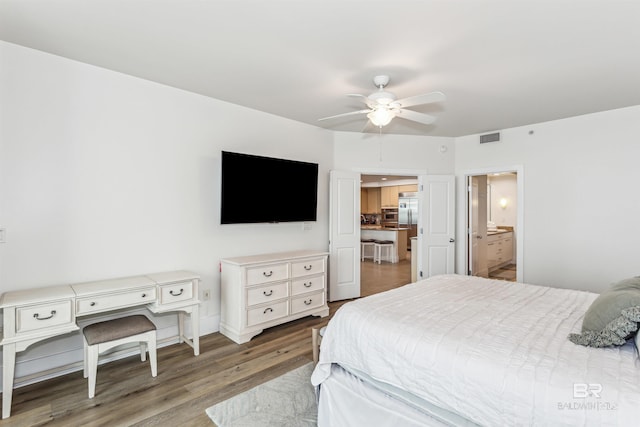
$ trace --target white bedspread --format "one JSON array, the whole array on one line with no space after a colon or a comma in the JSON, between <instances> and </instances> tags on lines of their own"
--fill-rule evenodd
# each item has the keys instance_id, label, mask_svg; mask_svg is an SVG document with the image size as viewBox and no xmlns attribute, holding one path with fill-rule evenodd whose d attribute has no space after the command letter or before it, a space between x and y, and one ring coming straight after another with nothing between
<instances>
[{"instance_id":1,"label":"white bedspread","mask_svg":"<svg viewBox=\"0 0 640 427\"><path fill-rule=\"evenodd\" d=\"M569 333L580 331L583 314L598 294L491 280L459 275L446 275L434 277L387 292L350 302L341 307L330 322L324 334L318 364L312 376L312 384L317 385L330 376L332 363L368 373L373 378L408 391L426 400L476 423L488 426L562 425L573 426L640 426L640 363L635 346L631 342L622 347L597 349L575 345L566 339Z\"/></svg>"}]
</instances>

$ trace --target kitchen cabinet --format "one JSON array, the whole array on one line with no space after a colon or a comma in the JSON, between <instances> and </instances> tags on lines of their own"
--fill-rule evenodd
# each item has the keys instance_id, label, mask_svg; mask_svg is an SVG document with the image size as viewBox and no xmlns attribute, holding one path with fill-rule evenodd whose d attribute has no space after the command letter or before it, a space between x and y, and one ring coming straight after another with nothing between
<instances>
[{"instance_id":1,"label":"kitchen cabinet","mask_svg":"<svg viewBox=\"0 0 640 427\"><path fill-rule=\"evenodd\" d=\"M412 192L416 192L418 191L418 187L417 184L411 184L409 185L402 185L398 186L398 193Z\"/></svg>"},{"instance_id":2,"label":"kitchen cabinet","mask_svg":"<svg viewBox=\"0 0 640 427\"><path fill-rule=\"evenodd\" d=\"M381 213L381 193L380 188L361 188L361 213Z\"/></svg>"},{"instance_id":3,"label":"kitchen cabinet","mask_svg":"<svg viewBox=\"0 0 640 427\"><path fill-rule=\"evenodd\" d=\"M381 194L381 207L398 207L398 186L386 186L380 188Z\"/></svg>"},{"instance_id":4,"label":"kitchen cabinet","mask_svg":"<svg viewBox=\"0 0 640 427\"><path fill-rule=\"evenodd\" d=\"M487 262L489 271L491 271L509 264L513 262L513 232L509 231L510 232L501 232L494 234L487 235Z\"/></svg>"},{"instance_id":5,"label":"kitchen cabinet","mask_svg":"<svg viewBox=\"0 0 640 427\"><path fill-rule=\"evenodd\" d=\"M408 185L386 186L380 188L381 194L381 207L393 207L397 208L399 201L399 193L410 192L418 192L417 184L412 184Z\"/></svg>"}]
</instances>

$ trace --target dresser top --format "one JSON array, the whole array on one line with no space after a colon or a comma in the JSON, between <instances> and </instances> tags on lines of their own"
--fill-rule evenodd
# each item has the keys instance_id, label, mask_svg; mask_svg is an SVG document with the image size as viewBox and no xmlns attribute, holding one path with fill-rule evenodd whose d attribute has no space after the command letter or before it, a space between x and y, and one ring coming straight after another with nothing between
<instances>
[{"instance_id":1,"label":"dresser top","mask_svg":"<svg viewBox=\"0 0 640 427\"><path fill-rule=\"evenodd\" d=\"M274 253L246 256L227 258L221 260L222 263L237 265L241 266L245 265L272 262L293 260L312 257L327 256L328 252L308 250L301 250L297 251Z\"/></svg>"}]
</instances>

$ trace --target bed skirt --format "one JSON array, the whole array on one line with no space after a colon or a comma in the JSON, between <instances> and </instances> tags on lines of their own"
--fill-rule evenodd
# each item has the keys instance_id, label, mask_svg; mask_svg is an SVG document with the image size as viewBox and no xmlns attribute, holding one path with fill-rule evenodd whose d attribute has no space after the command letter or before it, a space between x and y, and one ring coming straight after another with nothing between
<instances>
[{"instance_id":1,"label":"bed skirt","mask_svg":"<svg viewBox=\"0 0 640 427\"><path fill-rule=\"evenodd\" d=\"M332 368L331 376L321 384L319 396L318 421L318 427L355 427L360 426L395 427L399 425L406 427L440 427L447 426L476 425L455 415L434 406L426 402L410 402L403 400L402 391L386 389L382 384L377 385L370 379L363 379L334 364Z\"/></svg>"}]
</instances>

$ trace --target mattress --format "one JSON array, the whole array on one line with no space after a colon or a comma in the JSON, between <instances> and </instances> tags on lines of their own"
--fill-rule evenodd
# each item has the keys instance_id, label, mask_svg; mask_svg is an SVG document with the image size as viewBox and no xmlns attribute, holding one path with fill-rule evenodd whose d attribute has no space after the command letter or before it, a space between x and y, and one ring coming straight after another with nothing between
<instances>
[{"instance_id":1,"label":"mattress","mask_svg":"<svg viewBox=\"0 0 640 427\"><path fill-rule=\"evenodd\" d=\"M377 382L405 391L415 397L480 425L636 425L640 406L640 364L637 351L632 341L621 347L595 349L576 345L567 340L568 333L580 331L583 314L598 294L586 292L491 280L461 275L444 275L434 277L342 305L328 325L322 341L319 362L312 375L312 383L319 386L332 375L331 364L339 364L351 372L362 372Z\"/></svg>"}]
</instances>

